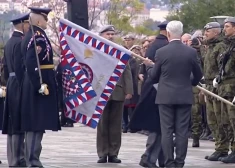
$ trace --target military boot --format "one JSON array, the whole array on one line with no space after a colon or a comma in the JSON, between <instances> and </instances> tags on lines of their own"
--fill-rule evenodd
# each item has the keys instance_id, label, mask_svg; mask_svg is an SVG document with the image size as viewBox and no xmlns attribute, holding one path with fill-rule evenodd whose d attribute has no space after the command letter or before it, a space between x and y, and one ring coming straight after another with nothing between
<instances>
[{"instance_id":1,"label":"military boot","mask_svg":"<svg viewBox=\"0 0 235 168\"><path fill-rule=\"evenodd\" d=\"M209 141L216 142L212 140L214 139L214 138L212 134L211 134L207 137Z\"/></svg>"},{"instance_id":2,"label":"military boot","mask_svg":"<svg viewBox=\"0 0 235 168\"><path fill-rule=\"evenodd\" d=\"M199 138L194 138L193 140L192 147L200 147L200 145Z\"/></svg>"},{"instance_id":3,"label":"military boot","mask_svg":"<svg viewBox=\"0 0 235 168\"><path fill-rule=\"evenodd\" d=\"M225 163L235 163L235 151L233 151L233 152L228 155L228 156L221 159L222 162Z\"/></svg>"},{"instance_id":4,"label":"military boot","mask_svg":"<svg viewBox=\"0 0 235 168\"><path fill-rule=\"evenodd\" d=\"M208 129L210 128L207 128L204 134L201 138L201 140L208 140L209 135L210 137L211 131Z\"/></svg>"},{"instance_id":5,"label":"military boot","mask_svg":"<svg viewBox=\"0 0 235 168\"><path fill-rule=\"evenodd\" d=\"M216 151L210 156L204 158L210 161L219 161L220 158L228 156L228 154L229 153L225 152Z\"/></svg>"}]
</instances>

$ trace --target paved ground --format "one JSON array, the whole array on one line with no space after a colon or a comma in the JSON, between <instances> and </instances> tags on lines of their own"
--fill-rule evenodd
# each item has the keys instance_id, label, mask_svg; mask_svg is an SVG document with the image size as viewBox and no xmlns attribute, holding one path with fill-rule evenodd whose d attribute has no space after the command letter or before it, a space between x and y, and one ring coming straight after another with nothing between
<instances>
[{"instance_id":1,"label":"paved ground","mask_svg":"<svg viewBox=\"0 0 235 168\"><path fill-rule=\"evenodd\" d=\"M138 134L123 134L122 145L119 157L122 159L122 164L97 164L96 145L96 130L76 124L74 128L65 128L60 132L49 132L45 134L43 142L43 150L41 155L41 159L45 167L46 168L56 168L95 167L103 167L107 168L116 167L136 168L141 167L138 165L141 155L145 148L146 136ZM213 153L213 142L201 141L201 148L193 148L189 147L188 155L186 161L186 167L202 167L207 168L234 167L235 164L231 165L226 165L219 162L211 162L204 160L204 156ZM0 167L7 167L6 152L6 138L3 134L0 137L0 159L4 162ZM191 139L188 145L191 146Z\"/></svg>"}]
</instances>

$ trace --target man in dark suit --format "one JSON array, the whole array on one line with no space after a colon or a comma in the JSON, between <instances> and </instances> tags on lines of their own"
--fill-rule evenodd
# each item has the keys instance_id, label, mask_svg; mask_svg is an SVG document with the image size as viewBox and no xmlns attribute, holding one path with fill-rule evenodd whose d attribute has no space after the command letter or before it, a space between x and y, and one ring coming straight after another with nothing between
<instances>
[{"instance_id":1,"label":"man in dark suit","mask_svg":"<svg viewBox=\"0 0 235 168\"><path fill-rule=\"evenodd\" d=\"M193 102L193 98L192 85L195 86L197 85L202 77L202 72L199 63L196 50L187 46L183 44L180 40L183 30L183 24L179 21L172 21L168 23L166 28L169 41L168 45L160 49L156 52L155 61L155 65L151 68L147 69L149 74L154 83L158 83L158 92L155 103L159 105L159 111L161 124L162 140L162 146L165 158L165 167L183 167L185 163L186 153L187 155L188 139L188 129L190 121L191 109ZM174 159L174 154L173 133L175 133L176 139L176 156ZM147 65L150 65L151 61L151 60L143 62Z\"/></svg>"}]
</instances>

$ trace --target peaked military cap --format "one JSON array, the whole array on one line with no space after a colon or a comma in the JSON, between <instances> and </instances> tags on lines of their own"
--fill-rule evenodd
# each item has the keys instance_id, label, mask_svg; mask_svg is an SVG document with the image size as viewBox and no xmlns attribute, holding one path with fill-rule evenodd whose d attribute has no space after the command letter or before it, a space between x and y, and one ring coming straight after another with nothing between
<instances>
[{"instance_id":1,"label":"peaked military cap","mask_svg":"<svg viewBox=\"0 0 235 168\"><path fill-rule=\"evenodd\" d=\"M11 21L14 25L27 21L29 21L29 13L25 14L22 14L10 20L10 23Z\"/></svg>"},{"instance_id":2,"label":"peaked military cap","mask_svg":"<svg viewBox=\"0 0 235 168\"><path fill-rule=\"evenodd\" d=\"M47 17L48 15L52 10L53 9L47 8L40 8L32 7L28 7L31 11L31 13L40 14Z\"/></svg>"},{"instance_id":3,"label":"peaked military cap","mask_svg":"<svg viewBox=\"0 0 235 168\"><path fill-rule=\"evenodd\" d=\"M134 35L130 34L125 36L124 37L123 39L125 40L126 39L135 39Z\"/></svg>"},{"instance_id":4,"label":"peaked military cap","mask_svg":"<svg viewBox=\"0 0 235 168\"><path fill-rule=\"evenodd\" d=\"M161 29L159 30L166 30L166 27L169 22L168 21L164 21L162 22L157 26Z\"/></svg>"},{"instance_id":5,"label":"peaked military cap","mask_svg":"<svg viewBox=\"0 0 235 168\"><path fill-rule=\"evenodd\" d=\"M221 28L220 24L217 22L211 22L207 23L204 27L204 29L209 30L207 29L217 28Z\"/></svg>"},{"instance_id":6,"label":"peaked military cap","mask_svg":"<svg viewBox=\"0 0 235 168\"><path fill-rule=\"evenodd\" d=\"M100 30L99 32L100 34L108 31L114 31L115 33L115 29L113 25L105 25L107 26L103 26Z\"/></svg>"},{"instance_id":7,"label":"peaked military cap","mask_svg":"<svg viewBox=\"0 0 235 168\"><path fill-rule=\"evenodd\" d=\"M224 23L229 23L227 22L231 23L235 23L235 17L227 17L229 18L225 19Z\"/></svg>"}]
</instances>

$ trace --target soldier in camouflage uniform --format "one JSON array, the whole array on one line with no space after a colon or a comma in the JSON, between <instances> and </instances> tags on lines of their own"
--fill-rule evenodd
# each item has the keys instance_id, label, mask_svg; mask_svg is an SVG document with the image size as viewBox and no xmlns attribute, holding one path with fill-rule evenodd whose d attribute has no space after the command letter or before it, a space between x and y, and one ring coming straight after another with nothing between
<instances>
[{"instance_id":1,"label":"soldier in camouflage uniform","mask_svg":"<svg viewBox=\"0 0 235 168\"><path fill-rule=\"evenodd\" d=\"M234 100L235 92L235 69L234 71L235 63L235 18L233 17L232 17L225 20L224 30L225 36L224 41L225 47L224 52L221 53L219 59L219 64L220 70L218 74L220 74L214 79L213 83L213 86L218 88L218 95L230 101ZM221 111L223 112L222 122L225 128L226 128L227 136L231 143L231 148L232 152L226 157L221 158L220 160L225 163L235 163L235 144L234 140L235 134L235 107L222 103L221 107Z\"/></svg>"},{"instance_id":2,"label":"soldier in camouflage uniform","mask_svg":"<svg viewBox=\"0 0 235 168\"><path fill-rule=\"evenodd\" d=\"M192 134L193 142L192 147L198 147L200 146L199 142L200 136L202 132L201 121L202 121L202 117L200 108L199 97L199 91L198 89L194 87L193 89L194 99L194 103L192 107L191 118L192 127L191 125Z\"/></svg>"},{"instance_id":3,"label":"soldier in camouflage uniform","mask_svg":"<svg viewBox=\"0 0 235 168\"><path fill-rule=\"evenodd\" d=\"M199 95L199 90L195 87L193 87L194 101L194 103L192 107L191 117L191 121L192 125L191 127L193 142L192 147L198 147L200 146L199 142L200 136L202 133L202 126L201 128L202 121L202 117L200 108ZM201 43L198 38L196 38L192 40L191 48L192 47L197 50L198 55L201 63L202 63L201 53L200 51L200 47ZM202 64L201 65L202 67Z\"/></svg>"},{"instance_id":4,"label":"soldier in camouflage uniform","mask_svg":"<svg viewBox=\"0 0 235 168\"><path fill-rule=\"evenodd\" d=\"M221 35L221 31L220 24L217 22L210 22L209 24L208 22L204 28L205 30L205 35L207 46L207 50L204 56L204 76L206 85L206 89L216 94L217 94L217 89L213 87L213 81L214 77L218 74L219 70L218 65L219 67L217 60L219 57L220 52L223 51ZM204 157L207 159L211 161L218 161L220 157L226 157L228 154L229 149L229 145L227 137L224 131L223 126L221 120L221 111L220 102L212 97L211 96L207 96L206 108L207 108L207 115L208 125L215 139L215 151L212 155Z\"/></svg>"}]
</instances>

